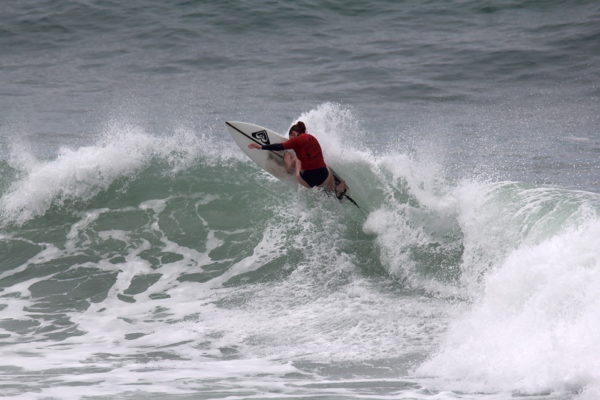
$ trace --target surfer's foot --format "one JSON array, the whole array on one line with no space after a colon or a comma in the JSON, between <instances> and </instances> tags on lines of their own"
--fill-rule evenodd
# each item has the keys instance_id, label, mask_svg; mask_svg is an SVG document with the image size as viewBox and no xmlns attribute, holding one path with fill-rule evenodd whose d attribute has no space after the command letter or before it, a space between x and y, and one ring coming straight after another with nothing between
<instances>
[{"instance_id":1,"label":"surfer's foot","mask_svg":"<svg viewBox=\"0 0 600 400\"><path fill-rule=\"evenodd\" d=\"M342 180L336 187L335 191L336 193L336 197L341 200L344 195L345 195L347 191L347 187L345 181Z\"/></svg>"}]
</instances>

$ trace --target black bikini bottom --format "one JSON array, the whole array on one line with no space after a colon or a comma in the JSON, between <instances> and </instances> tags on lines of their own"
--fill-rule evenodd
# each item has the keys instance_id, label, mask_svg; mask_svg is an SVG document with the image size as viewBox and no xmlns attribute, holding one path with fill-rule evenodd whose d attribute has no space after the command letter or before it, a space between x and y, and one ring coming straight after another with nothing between
<instances>
[{"instance_id":1,"label":"black bikini bottom","mask_svg":"<svg viewBox=\"0 0 600 400\"><path fill-rule=\"evenodd\" d=\"M329 172L327 167L323 167L321 168L301 171L300 174L306 183L311 187L317 186L323 183L327 179Z\"/></svg>"}]
</instances>

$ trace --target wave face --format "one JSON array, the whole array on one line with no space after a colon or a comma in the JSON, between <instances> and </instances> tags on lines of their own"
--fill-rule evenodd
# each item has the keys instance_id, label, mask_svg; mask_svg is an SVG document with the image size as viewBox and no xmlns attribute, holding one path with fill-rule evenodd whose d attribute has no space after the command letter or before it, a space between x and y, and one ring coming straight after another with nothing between
<instances>
[{"instance_id":1,"label":"wave face","mask_svg":"<svg viewBox=\"0 0 600 400\"><path fill-rule=\"evenodd\" d=\"M1 293L4 395L17 397L35 390L41 396L77 397L82 391L93 396L140 396L139 385L150 385L152 394L175 395L194 393L207 397L252 396L275 391L281 396L323 396L358 397L381 390L391 396L422 398L455 398L460 391L475 399L494 392L499 398L534 394L541 398L592 398L598 390L598 291L600 287L600 251L598 247L600 196L594 193L518 183L447 179L435 163L397 152L375 155L356 148L347 132L362 136L351 110L326 103L300 116L326 147L326 158L346 178L362 211L310 190L292 191L257 168L229 143L179 130L168 138L152 136L139 127L115 127L94 144L60 151L55 158L42 160L19 149L2 167Z\"/></svg>"}]
</instances>

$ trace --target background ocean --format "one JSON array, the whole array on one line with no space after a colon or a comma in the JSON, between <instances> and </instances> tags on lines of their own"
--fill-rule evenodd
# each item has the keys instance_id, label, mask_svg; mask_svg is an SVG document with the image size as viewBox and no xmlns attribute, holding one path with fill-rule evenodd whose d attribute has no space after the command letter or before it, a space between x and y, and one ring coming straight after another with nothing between
<instances>
[{"instance_id":1,"label":"background ocean","mask_svg":"<svg viewBox=\"0 0 600 400\"><path fill-rule=\"evenodd\" d=\"M555 1L466 1L302 0L295 1L21 0L0 3L0 396L9 399L250 399L283 398L338 399L475 399L596 400L600 398L600 2L593 0ZM283 133L299 118L320 139L328 162L347 180L362 211L314 191L289 189L255 166L237 147L223 125L226 119L253 122Z\"/></svg>"}]
</instances>

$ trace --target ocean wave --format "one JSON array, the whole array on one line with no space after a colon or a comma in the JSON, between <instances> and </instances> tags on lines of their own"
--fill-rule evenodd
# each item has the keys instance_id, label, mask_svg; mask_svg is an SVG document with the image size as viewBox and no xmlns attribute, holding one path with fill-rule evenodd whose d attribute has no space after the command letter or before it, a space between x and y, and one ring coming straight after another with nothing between
<instances>
[{"instance_id":1,"label":"ocean wave","mask_svg":"<svg viewBox=\"0 0 600 400\"><path fill-rule=\"evenodd\" d=\"M202 142L200 137L185 131L181 131L168 138L149 135L140 128L125 126L110 131L95 145L84 146L76 149L63 148L53 160L39 160L18 146L13 149L7 168L15 171L16 179L6 177L1 181L7 187L0 200L0 210L5 221L22 223L45 213L53 206L60 206L66 202L88 201L108 188L119 179L130 180L135 178L140 172L149 168L154 164L163 164L162 173L175 172L192 164L200 154L205 154L205 160L211 159L211 144Z\"/></svg>"},{"instance_id":2,"label":"ocean wave","mask_svg":"<svg viewBox=\"0 0 600 400\"><path fill-rule=\"evenodd\" d=\"M0 251L6 254L0 279L4 295L3 339L12 346L11 363L25 369L20 342L34 342L36 355L53 355L43 368L105 366L109 372L124 358L145 362L148 347L170 347L152 356L157 365L191 357L198 364L223 357L230 359L292 359L297 363L354 362L375 359L411 357L417 379L427 379L427 386L461 390L536 393L546 391L593 391L599 365L588 349L595 349L599 254L597 250L599 196L594 193L513 182L449 179L435 161L391 149L375 155L359 145L367 134L348 108L328 102L299 116L322 142L328 162L346 179L362 211L311 189L292 190L255 166L225 135L215 137L182 130L171 137L155 137L138 128L116 125L95 144L61 151L53 160L41 160L15 147L5 169L8 173L0 201L5 224L0 235ZM76 361L43 345L60 341L66 350L78 348L82 336L86 344ZM109 344L118 348L116 359L97 356Z\"/></svg>"}]
</instances>

